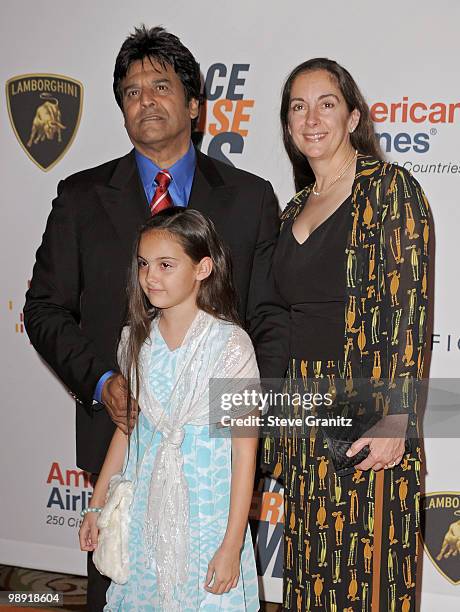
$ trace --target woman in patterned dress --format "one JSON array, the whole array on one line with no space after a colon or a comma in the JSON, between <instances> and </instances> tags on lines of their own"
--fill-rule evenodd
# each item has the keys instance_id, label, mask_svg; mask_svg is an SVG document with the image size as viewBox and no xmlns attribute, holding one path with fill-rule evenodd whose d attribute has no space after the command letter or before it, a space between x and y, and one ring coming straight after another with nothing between
<instances>
[{"instance_id":1,"label":"woman in patterned dress","mask_svg":"<svg viewBox=\"0 0 460 612\"><path fill-rule=\"evenodd\" d=\"M238 324L228 255L217 236L212 222L195 210L170 208L151 218L141 231L132 264L129 285L129 326L124 328L119 347L120 368L128 382L127 396L137 400L128 402L128 415L132 415L138 402L140 409L138 423L129 439L119 428L115 432L80 531L81 550L96 550L98 541L97 512L103 509L110 479L124 468L123 477L134 482L134 496L129 511L129 573L127 581L112 582L107 593L106 611L140 612L257 611L259 607L257 576L253 549L247 522L252 495L257 445L257 431L248 427L244 436L231 435L219 409L219 392L212 393L211 378L225 379L225 391L239 390L238 379L257 379L258 372L253 348L249 337ZM232 416L240 416L252 410L247 407L232 412Z\"/></svg>"},{"instance_id":2,"label":"woman in patterned dress","mask_svg":"<svg viewBox=\"0 0 460 612\"><path fill-rule=\"evenodd\" d=\"M293 70L284 86L281 109L284 144L293 166L296 188L300 190L282 213L283 224L272 267L277 291L289 314L289 352L286 389L292 393L328 393L337 398L341 389L350 405L359 388L370 398L365 405L380 420L352 444L348 457L364 449L370 453L343 476L336 472L327 440L327 421L310 420L307 425L303 418L307 413L298 400L287 409L290 416L302 417L302 427L283 427L280 436L265 440L265 459L284 478L285 518L283 610L372 611L415 610L415 586L419 523L420 445L417 433L417 382L422 377L427 307L429 205L417 181L404 168L382 161L367 104L350 74L334 61L320 58L305 62ZM307 415L326 419L335 413L324 404Z\"/></svg>"}]
</instances>

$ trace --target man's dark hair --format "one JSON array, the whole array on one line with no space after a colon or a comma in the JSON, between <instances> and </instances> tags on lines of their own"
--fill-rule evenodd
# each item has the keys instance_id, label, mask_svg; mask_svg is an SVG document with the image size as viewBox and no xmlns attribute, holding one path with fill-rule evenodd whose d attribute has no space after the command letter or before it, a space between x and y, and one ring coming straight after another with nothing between
<instances>
[{"instance_id":1,"label":"man's dark hair","mask_svg":"<svg viewBox=\"0 0 460 612\"><path fill-rule=\"evenodd\" d=\"M201 83L199 65L190 51L183 45L178 37L168 32L163 27L156 27L148 29L143 24L126 38L117 56L114 69L113 90L118 105L123 111L123 103L121 83L133 62L146 59L157 62L165 69L170 64L178 76L184 88L187 104L192 98L200 100Z\"/></svg>"}]
</instances>

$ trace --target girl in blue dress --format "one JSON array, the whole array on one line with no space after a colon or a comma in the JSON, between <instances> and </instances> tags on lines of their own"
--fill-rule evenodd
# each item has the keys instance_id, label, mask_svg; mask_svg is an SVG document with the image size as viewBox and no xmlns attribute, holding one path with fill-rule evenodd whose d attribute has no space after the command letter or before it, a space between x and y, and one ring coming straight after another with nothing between
<instances>
[{"instance_id":1,"label":"girl in blue dress","mask_svg":"<svg viewBox=\"0 0 460 612\"><path fill-rule=\"evenodd\" d=\"M141 231L135 251L129 282L129 325L123 329L118 352L120 368L127 382L128 423L140 407L137 422L130 436L116 429L90 503L92 510L85 515L80 531L81 550L95 551L98 541L97 511L103 508L111 478L123 470L123 478L134 482L134 493L129 512L129 576L124 584L112 582L107 593L106 611L251 611L259 610L257 576L252 543L247 524L253 488L258 432L253 428L243 436L222 427L221 392L241 391L250 379L259 378L251 340L238 324L229 258L211 223L197 211L172 208L154 216ZM254 410L254 406L231 409L231 416L241 416ZM219 379L218 389L209 381Z\"/></svg>"}]
</instances>

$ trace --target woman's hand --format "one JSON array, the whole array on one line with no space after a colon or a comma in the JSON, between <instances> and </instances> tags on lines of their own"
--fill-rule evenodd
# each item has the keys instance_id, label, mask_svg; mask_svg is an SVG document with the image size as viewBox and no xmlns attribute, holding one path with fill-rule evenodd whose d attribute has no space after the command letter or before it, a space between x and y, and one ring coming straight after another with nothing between
<instances>
[{"instance_id":1,"label":"woman's hand","mask_svg":"<svg viewBox=\"0 0 460 612\"><path fill-rule=\"evenodd\" d=\"M94 551L97 546L99 530L97 526L97 521L99 514L98 512L90 512L85 515L79 530L80 549L83 551Z\"/></svg>"},{"instance_id":2,"label":"woman's hand","mask_svg":"<svg viewBox=\"0 0 460 612\"><path fill-rule=\"evenodd\" d=\"M350 457L358 453L364 446L369 445L370 452L366 458L360 463L354 467L364 471L371 469L377 471L383 468L390 468L394 467L400 463L403 457L405 450L405 438L375 438L368 437L361 438L354 442L346 454Z\"/></svg>"},{"instance_id":3,"label":"woman's hand","mask_svg":"<svg viewBox=\"0 0 460 612\"><path fill-rule=\"evenodd\" d=\"M401 462L405 452L405 433L407 428L408 414L402 414L400 415L388 415L380 421L368 431L366 437L359 438L350 447L346 454L351 457L358 453L362 448L368 445L370 450L368 456L361 462L354 467L364 471L371 469L377 471L383 468L393 468Z\"/></svg>"},{"instance_id":4,"label":"woman's hand","mask_svg":"<svg viewBox=\"0 0 460 612\"><path fill-rule=\"evenodd\" d=\"M204 589L209 592L219 595L226 593L237 586L240 572L240 554L241 548L237 546L228 544L222 543L209 563L206 577L204 585Z\"/></svg>"}]
</instances>

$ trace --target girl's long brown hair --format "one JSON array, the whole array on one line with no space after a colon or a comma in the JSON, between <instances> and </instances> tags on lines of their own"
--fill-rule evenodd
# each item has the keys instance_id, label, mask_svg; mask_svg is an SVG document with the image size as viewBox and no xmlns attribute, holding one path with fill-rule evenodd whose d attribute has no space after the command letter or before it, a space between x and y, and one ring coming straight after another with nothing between
<instances>
[{"instance_id":1,"label":"girl's long brown hair","mask_svg":"<svg viewBox=\"0 0 460 612\"><path fill-rule=\"evenodd\" d=\"M360 111L360 121L351 136L351 144L360 153L371 156L377 159L382 159L382 154L375 133L368 105L357 84L349 72L335 61L325 58L314 58L302 63L292 70L283 87L280 113L283 141L286 151L292 164L295 186L297 191L314 181L315 177L306 157L296 146L289 132L288 118L292 86L297 76L311 71L324 70L328 72L337 84L344 98L350 113L355 109Z\"/></svg>"},{"instance_id":2,"label":"girl's long brown hair","mask_svg":"<svg viewBox=\"0 0 460 612\"><path fill-rule=\"evenodd\" d=\"M202 281L197 296L197 307L217 318L240 325L237 307L237 297L232 278L232 269L230 255L227 248L218 236L212 221L196 210L177 207L171 207L150 218L140 230L133 249L132 259L128 277L127 291L128 295L128 317L129 332L123 359L127 381L127 416L129 425L131 415L136 411L140 385L139 358L141 347L150 334L151 322L161 312L150 304L140 285L138 277L138 251L141 238L144 234L154 231L166 232L181 245L185 252L196 265L205 257L210 257L213 264L211 274Z\"/></svg>"}]
</instances>

